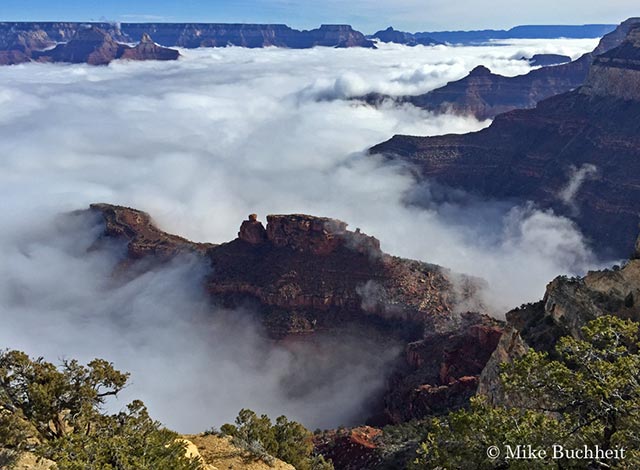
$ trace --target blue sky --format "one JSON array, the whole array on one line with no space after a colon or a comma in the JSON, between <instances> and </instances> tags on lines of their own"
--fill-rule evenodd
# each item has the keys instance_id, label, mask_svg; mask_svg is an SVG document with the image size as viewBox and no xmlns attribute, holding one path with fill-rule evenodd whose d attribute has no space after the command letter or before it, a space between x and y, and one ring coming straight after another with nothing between
<instances>
[{"instance_id":1,"label":"blue sky","mask_svg":"<svg viewBox=\"0 0 640 470\"><path fill-rule=\"evenodd\" d=\"M617 23L631 16L640 16L640 2L636 0L484 0L392 0L387 2L370 0L185 0L178 1L152 0L127 1L123 0L60 0L0 0L0 21L35 20L68 20L81 21L98 20L121 21L177 21L285 23L298 28L311 28L323 23L348 23L367 33L391 25L397 28L414 31L451 29L501 28L521 24L560 24Z\"/></svg>"}]
</instances>

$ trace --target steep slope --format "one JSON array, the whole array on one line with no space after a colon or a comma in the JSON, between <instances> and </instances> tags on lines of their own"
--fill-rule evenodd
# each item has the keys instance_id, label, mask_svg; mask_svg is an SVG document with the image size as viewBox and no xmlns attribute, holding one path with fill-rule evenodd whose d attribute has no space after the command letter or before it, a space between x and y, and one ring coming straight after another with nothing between
<instances>
[{"instance_id":1,"label":"steep slope","mask_svg":"<svg viewBox=\"0 0 640 470\"><path fill-rule=\"evenodd\" d=\"M104 239L115 239L126 243L128 250L122 265L123 270L142 259L163 262L183 253L193 254L212 266L203 288L211 294L212 302L230 307L251 305L270 336L279 341L294 335L304 337L320 332L331 334L352 328L395 341L405 346L385 394L371 405L372 422L381 424L401 421L460 406L476 391L479 375L497 343L501 332L500 323L479 313L458 311L459 306L475 293L483 281L454 273L435 265L394 257L382 252L376 239L360 232L346 230L347 224L338 220L304 215L269 215L266 228L253 215L243 222L237 239L220 245L199 244L163 232L156 228L147 214L128 208L97 203L90 208L105 221Z\"/></svg>"},{"instance_id":2,"label":"steep slope","mask_svg":"<svg viewBox=\"0 0 640 470\"><path fill-rule=\"evenodd\" d=\"M498 116L490 127L476 133L428 138L397 136L371 149L371 153L381 153L392 159L401 159L415 164L423 176L488 197L504 199L529 200L573 219L587 236L593 240L595 249L602 253L625 257L631 252L637 231L640 197L640 103L638 95L640 45L637 39L639 28L632 29L623 44L596 59L583 88L542 101L535 109L514 111Z\"/></svg>"},{"instance_id":3,"label":"steep slope","mask_svg":"<svg viewBox=\"0 0 640 470\"><path fill-rule=\"evenodd\" d=\"M422 95L393 98L397 101L411 103L418 107L437 113L451 113L465 115L471 114L481 120L493 118L499 114L512 110L532 108L543 99L572 90L582 85L588 74L594 55L600 54L620 45L633 25L640 23L640 18L631 18L622 23L612 32L604 36L593 53L584 55L575 61L566 64L549 66L534 70L527 74L513 77L507 77L492 73L486 67L480 66L473 70L468 76ZM364 98L367 102L378 102L387 97L376 95L371 95Z\"/></svg>"},{"instance_id":4,"label":"steep slope","mask_svg":"<svg viewBox=\"0 0 640 470\"><path fill-rule=\"evenodd\" d=\"M457 114L471 114L481 120L493 118L497 115L514 109L535 107L536 103L551 96L568 91L582 84L587 75L591 61L590 55L586 55L569 64L544 67L516 77L506 77L493 73L485 66L478 66L466 77L423 95L408 97L403 100L421 108L440 113L447 112Z\"/></svg>"},{"instance_id":5,"label":"steep slope","mask_svg":"<svg viewBox=\"0 0 640 470\"><path fill-rule=\"evenodd\" d=\"M528 348L553 353L553 349L560 337L569 335L577 338L581 338L581 328L590 321L604 315L613 315L636 321L640 321L640 244L640 241L632 258L621 267L617 265L611 269L590 272L581 278L558 277L548 284L544 297L541 301L523 306L507 313L507 328L491 358L482 373L480 380L479 392L487 396L495 403L501 403L504 399L498 378L501 363L512 361L525 353Z\"/></svg>"}]
</instances>

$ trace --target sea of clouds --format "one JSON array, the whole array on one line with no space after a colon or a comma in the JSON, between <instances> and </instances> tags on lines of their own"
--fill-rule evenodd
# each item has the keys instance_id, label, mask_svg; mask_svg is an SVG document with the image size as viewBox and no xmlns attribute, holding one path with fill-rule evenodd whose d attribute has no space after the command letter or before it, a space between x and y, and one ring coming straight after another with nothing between
<instances>
[{"instance_id":1,"label":"sea of clouds","mask_svg":"<svg viewBox=\"0 0 640 470\"><path fill-rule=\"evenodd\" d=\"M102 227L92 218L63 215L96 202L123 204L150 212L160 228L198 241L223 242L235 238L240 222L250 213L302 213L339 218L380 239L385 252L442 265L486 279L490 285L483 298L491 313L500 316L509 308L541 297L546 283L560 273L579 273L598 264L583 237L569 221L526 204L515 207L505 201L483 201L416 180L409 170L365 154L366 149L398 133L422 135L469 132L490 125L470 117L436 116L410 106L368 107L347 98L372 91L397 95L422 93L461 77L480 63L506 76L526 73L531 67L519 58L537 53L562 53L575 57L594 48L597 40L525 40L480 47L414 47L383 45L377 50L320 48L300 50L234 48L183 50L179 62L114 63L109 66L31 64L0 68L0 347L16 348L51 359L105 357L134 376L125 397L142 397L155 417L178 430L193 432L231 420L242 406L299 419L309 427L356 423L371 396L381 388L398 349L361 335L344 342L322 337L310 345L276 346L263 338L259 327L240 311L212 311L199 287L206 269L193 260L183 260L123 281L112 276L122 246L87 252Z\"/></svg>"}]
</instances>

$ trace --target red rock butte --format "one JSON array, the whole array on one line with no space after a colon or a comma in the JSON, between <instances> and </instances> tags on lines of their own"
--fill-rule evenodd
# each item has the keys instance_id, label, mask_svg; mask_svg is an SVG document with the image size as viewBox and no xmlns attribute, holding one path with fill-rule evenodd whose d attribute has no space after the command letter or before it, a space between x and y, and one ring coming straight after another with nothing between
<instances>
[{"instance_id":1,"label":"red rock butte","mask_svg":"<svg viewBox=\"0 0 640 470\"><path fill-rule=\"evenodd\" d=\"M476 312L458 312L459 306L465 304L483 288L485 281L454 273L437 265L395 257L381 251L379 240L358 231L349 231L345 222L335 219L299 214L267 216L266 229L253 213L241 225L237 239L221 244L196 243L158 229L148 214L130 208L105 204L93 204L90 212L98 217L104 225L104 232L93 247L98 250L102 241L108 239L126 244L127 250L121 265L124 270L144 259L145 263L130 271L134 274L156 262L163 263L184 254L194 256L210 267L204 281L203 289L211 295L212 307L238 308L238 315L251 310L263 325L267 334L278 341L294 336L301 339L317 333L331 334L354 330L371 337L380 338L382 346L386 341L405 347L384 395L382 409L370 410L377 423L398 422L461 406L476 390L480 373L497 345L501 331L500 322Z\"/></svg>"},{"instance_id":2,"label":"red rock butte","mask_svg":"<svg viewBox=\"0 0 640 470\"><path fill-rule=\"evenodd\" d=\"M356 251L382 257L379 241L375 238L362 233L358 230L351 232L346 229L348 224L340 220L301 214L285 215L267 215L267 227L257 220L257 214L252 214L242 224L238 235L239 239L254 245L265 243L269 243L276 247L282 248L286 247L298 252L307 252L317 255L327 255L334 252L339 246L347 246Z\"/></svg>"}]
</instances>

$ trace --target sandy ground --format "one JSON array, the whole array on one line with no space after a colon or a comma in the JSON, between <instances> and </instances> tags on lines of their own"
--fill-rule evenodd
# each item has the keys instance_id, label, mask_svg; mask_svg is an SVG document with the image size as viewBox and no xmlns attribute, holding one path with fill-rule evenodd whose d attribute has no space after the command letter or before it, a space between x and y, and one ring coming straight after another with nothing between
<instances>
[{"instance_id":1,"label":"sandy ground","mask_svg":"<svg viewBox=\"0 0 640 470\"><path fill-rule=\"evenodd\" d=\"M191 452L193 456L196 450L207 466L206 470L296 470L293 466L276 459L275 465L271 466L260 460L254 460L245 452L233 446L229 437L223 437L211 435L189 435L183 437L189 442L193 444L195 448L189 446L186 452Z\"/></svg>"}]
</instances>

